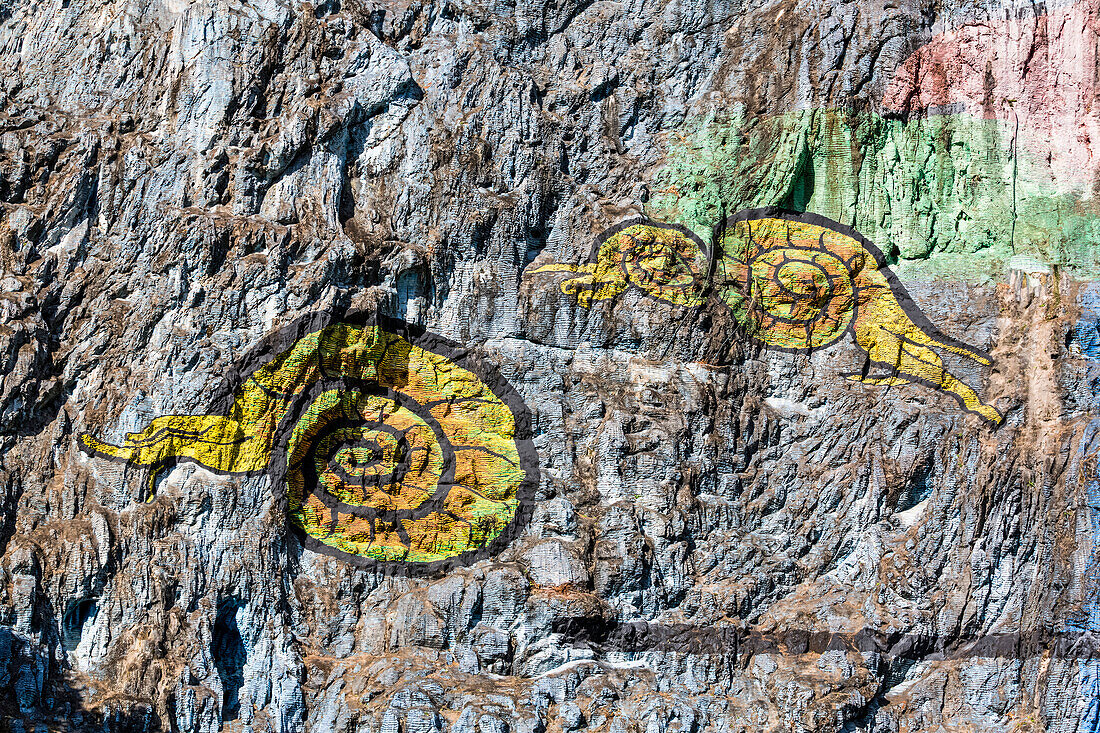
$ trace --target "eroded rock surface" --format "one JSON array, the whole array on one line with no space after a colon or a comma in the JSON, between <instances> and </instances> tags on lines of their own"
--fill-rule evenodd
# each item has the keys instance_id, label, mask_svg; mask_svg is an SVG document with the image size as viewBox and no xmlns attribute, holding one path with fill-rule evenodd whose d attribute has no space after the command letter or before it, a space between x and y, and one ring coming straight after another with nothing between
<instances>
[{"instance_id":1,"label":"eroded rock surface","mask_svg":"<svg viewBox=\"0 0 1100 733\"><path fill-rule=\"evenodd\" d=\"M642 731L1094 731L1100 723L1096 534L1100 529L1100 400L1097 167L1096 2L1016 3L623 2L233 1L0 0L0 727L8 730L473 732ZM116 442L162 415L204 414L214 389L248 349L298 317L349 310L377 312L424 327L470 349L514 385L529 410L540 478L527 528L495 557L429 577L389 575L308 550L287 527L280 487L266 476L223 476L184 462L167 471L144 502L144 471L81 453L77 437L86 431ZM992 355L992 367L945 354L949 368L1005 416L996 428L928 386L858 384L843 377L868 365L851 338L808 355L766 349L719 303L679 307L631 290L583 308L539 265L586 262L599 232L638 215L688 226L706 242L725 216L761 205L816 212L861 231L878 245L922 312L942 333Z\"/></svg>"}]
</instances>

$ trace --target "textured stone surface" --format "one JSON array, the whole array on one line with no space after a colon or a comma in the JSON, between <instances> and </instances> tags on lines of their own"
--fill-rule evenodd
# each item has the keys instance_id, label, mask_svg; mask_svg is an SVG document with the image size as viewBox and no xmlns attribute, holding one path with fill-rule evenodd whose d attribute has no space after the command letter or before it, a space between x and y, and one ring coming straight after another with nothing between
<instances>
[{"instance_id":1,"label":"textured stone surface","mask_svg":"<svg viewBox=\"0 0 1100 733\"><path fill-rule=\"evenodd\" d=\"M1097 660L1054 644L1052 635L1100 631L1093 538L1099 529L1100 296L1096 288L1096 3L1009 4L817 2L369 2L0 0L0 728L178 731L528 732L591 731L1095 731L1100 711ZM116 442L163 414L203 414L215 386L250 347L298 316L337 308L376 309L463 343L497 367L528 404L542 477L528 529L496 557L432 578L391 577L306 550L286 528L278 487L262 476L230 477L181 463L143 503L143 472L80 453L76 437L85 430ZM950 361L1006 418L996 431L933 389L852 384L865 358L850 340L807 356L763 350L718 307L675 308L632 291L583 309L531 265L585 261L599 232L639 213L690 227L702 236L735 210L767 204L817 212L860 230L879 245L926 316L946 334L993 354L993 368Z\"/></svg>"}]
</instances>

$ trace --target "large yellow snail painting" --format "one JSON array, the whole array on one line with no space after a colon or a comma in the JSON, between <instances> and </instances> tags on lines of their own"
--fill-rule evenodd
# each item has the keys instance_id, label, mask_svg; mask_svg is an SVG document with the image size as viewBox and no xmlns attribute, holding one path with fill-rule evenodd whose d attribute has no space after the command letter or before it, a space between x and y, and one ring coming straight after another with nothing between
<instances>
[{"instance_id":1,"label":"large yellow snail painting","mask_svg":"<svg viewBox=\"0 0 1100 733\"><path fill-rule=\"evenodd\" d=\"M440 569L475 560L498 551L518 529L528 513L538 473L527 411L516 390L502 377L447 340L386 320L373 323L336 322L301 336L301 329L282 339L287 348L257 350L267 361L249 372L249 358L224 400L230 404L207 415L162 415L115 446L86 433L79 437L83 451L147 471L146 490L151 497L159 473L179 462L192 462L218 473L248 475L268 472L285 495L287 519L313 550L399 572Z\"/></svg>"},{"instance_id":2,"label":"large yellow snail painting","mask_svg":"<svg viewBox=\"0 0 1100 733\"><path fill-rule=\"evenodd\" d=\"M560 288L585 308L635 288L646 296L679 306L698 307L712 291L731 311L746 333L770 349L803 353L829 347L848 334L866 354L871 372L845 375L849 379L873 385L894 386L917 383L951 394L966 410L997 426L1004 418L995 407L983 401L974 389L949 371L936 348L957 354L986 366L992 364L989 355L943 335L926 318L885 263L882 252L854 230L820 216L771 208L742 212L721 225L715 232L713 253L708 253L702 241L686 228L639 219L616 226L600 236L590 261L581 265L551 264L534 269L535 273L571 272Z\"/></svg>"}]
</instances>

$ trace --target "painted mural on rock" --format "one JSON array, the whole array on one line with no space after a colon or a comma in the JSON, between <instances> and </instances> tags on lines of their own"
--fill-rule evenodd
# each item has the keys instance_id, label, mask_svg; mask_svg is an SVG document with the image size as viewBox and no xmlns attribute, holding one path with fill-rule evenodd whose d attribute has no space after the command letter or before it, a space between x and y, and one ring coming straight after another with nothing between
<instances>
[{"instance_id":1,"label":"painted mural on rock","mask_svg":"<svg viewBox=\"0 0 1100 733\"><path fill-rule=\"evenodd\" d=\"M814 214L767 208L742 212L715 228L713 252L708 252L701 239L685 228L638 219L614 227L599 237L588 264L548 264L535 269L534 273L574 272L560 287L585 307L633 289L672 305L699 307L710 293L727 306L749 336L774 350L804 353L830 347L848 335L867 356L863 373L843 375L850 380L881 386L920 384L951 394L964 409L996 425L1004 419L999 411L948 370L937 350L952 352L987 366L993 364L989 355L940 333L915 304L874 244L852 229Z\"/></svg>"},{"instance_id":2,"label":"painted mural on rock","mask_svg":"<svg viewBox=\"0 0 1100 733\"><path fill-rule=\"evenodd\" d=\"M86 432L78 439L84 452L144 470L144 496L152 498L158 476L178 462L191 462L220 474L252 475L267 473L285 494L287 521L309 548L347 560L400 573L432 572L497 553L526 522L538 473L527 409L516 391L503 377L450 341L396 321L350 317L314 330L315 320L287 328L246 356L236 374L221 389L208 415L163 415L114 446Z\"/></svg>"},{"instance_id":3,"label":"painted mural on rock","mask_svg":"<svg viewBox=\"0 0 1100 733\"><path fill-rule=\"evenodd\" d=\"M1096 0L1029 6L967 6L944 11L943 28L915 49L886 77L880 97L869 107L822 106L759 116L739 103L691 118L669 137L666 164L656 173L649 214L702 232L727 211L773 205L815 212L853 226L871 240L894 247L900 276L988 283L1000 281L1015 256L1028 256L1085 279L1100 278L1100 205L1096 196L1100 162L1100 106L1096 105Z\"/></svg>"},{"instance_id":4,"label":"painted mural on rock","mask_svg":"<svg viewBox=\"0 0 1100 733\"><path fill-rule=\"evenodd\" d=\"M947 28L911 54L894 74L883 95L882 106L887 113L913 118L961 114L977 119L998 121L1016 150L1035 156L1048 174L1050 187L1057 192L1076 192L1089 199L1100 168L1096 147L1100 137L1100 110L1095 109L1096 83L1093 70L1097 62L1095 21L1100 3L1091 1L1046 3L1035 7L1037 16L1006 9L978 23L964 12L948 20Z\"/></svg>"}]
</instances>

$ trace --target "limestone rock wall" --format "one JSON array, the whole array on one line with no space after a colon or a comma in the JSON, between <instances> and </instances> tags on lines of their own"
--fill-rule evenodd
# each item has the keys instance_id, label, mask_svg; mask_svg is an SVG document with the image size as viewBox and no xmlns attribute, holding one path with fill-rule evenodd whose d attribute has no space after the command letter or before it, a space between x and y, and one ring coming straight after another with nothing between
<instances>
[{"instance_id":1,"label":"limestone rock wall","mask_svg":"<svg viewBox=\"0 0 1100 733\"><path fill-rule=\"evenodd\" d=\"M586 731L1093 731L1100 722L1095 536L1099 529L1100 290L1097 286L1097 3L836 2L327 0L316 4L260 0L0 0L0 730L494 732ZM145 502L145 470L81 452L84 432L118 443L159 416L206 414L215 387L269 334L303 316L352 310L381 314L426 328L469 350L512 384L529 411L539 479L524 530L491 558L427 577L381 572L309 550L287 526L284 487L266 475L223 475L183 461L164 473ZM586 263L602 230L639 216L681 225L712 247L715 227L739 210L770 206L823 215L870 238L930 324L992 357L992 366L945 353L947 368L1005 417L996 427L929 385L855 383L870 357L852 337L805 355L770 349L713 297L697 307L670 304L635 288L583 307L543 265Z\"/></svg>"}]
</instances>

